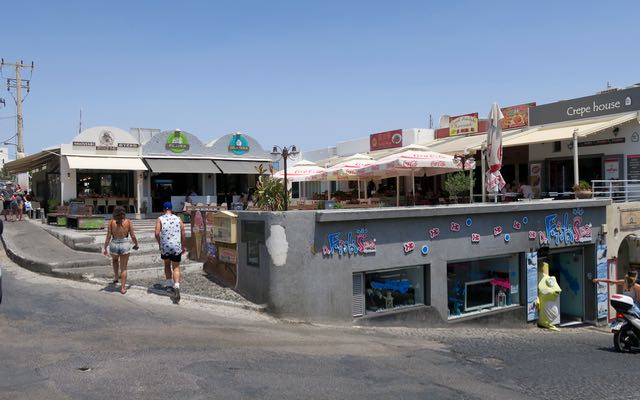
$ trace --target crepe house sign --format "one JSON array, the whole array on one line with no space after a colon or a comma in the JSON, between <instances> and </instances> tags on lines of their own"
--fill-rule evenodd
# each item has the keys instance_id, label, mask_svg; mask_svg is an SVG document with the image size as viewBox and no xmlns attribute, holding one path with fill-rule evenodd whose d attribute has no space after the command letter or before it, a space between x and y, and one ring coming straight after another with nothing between
<instances>
[{"instance_id":1,"label":"crepe house sign","mask_svg":"<svg viewBox=\"0 0 640 400\"><path fill-rule=\"evenodd\" d=\"M181 153L187 151L190 147L189 142L187 137L184 133L179 130L175 130L168 135L165 147L168 150L175 153Z\"/></svg>"},{"instance_id":2,"label":"crepe house sign","mask_svg":"<svg viewBox=\"0 0 640 400\"><path fill-rule=\"evenodd\" d=\"M359 255L376 252L376 239L368 238L368 230L365 228L361 228L346 233L346 235L341 232L328 233L327 238L327 244L324 245L322 250L325 257L329 257L334 255L343 256Z\"/></svg>"},{"instance_id":3,"label":"crepe house sign","mask_svg":"<svg viewBox=\"0 0 640 400\"><path fill-rule=\"evenodd\" d=\"M233 153L237 155L241 155L247 153L250 149L248 141L241 133L235 133L232 137L229 143L228 151Z\"/></svg>"}]
</instances>

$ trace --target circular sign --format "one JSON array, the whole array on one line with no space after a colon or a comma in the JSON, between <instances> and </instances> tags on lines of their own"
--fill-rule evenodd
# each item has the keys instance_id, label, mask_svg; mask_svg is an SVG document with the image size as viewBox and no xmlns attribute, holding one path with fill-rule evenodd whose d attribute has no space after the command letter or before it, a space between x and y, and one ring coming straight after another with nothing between
<instances>
[{"instance_id":1,"label":"circular sign","mask_svg":"<svg viewBox=\"0 0 640 400\"><path fill-rule=\"evenodd\" d=\"M99 137L99 141L100 145L105 146L113 146L114 142L114 140L113 136L111 132L107 130L106 130L101 133Z\"/></svg>"},{"instance_id":2,"label":"circular sign","mask_svg":"<svg viewBox=\"0 0 640 400\"><path fill-rule=\"evenodd\" d=\"M189 144L188 139L184 133L178 130L175 130L168 135L166 143L165 148L175 153L181 153L189 149Z\"/></svg>"},{"instance_id":3,"label":"circular sign","mask_svg":"<svg viewBox=\"0 0 640 400\"><path fill-rule=\"evenodd\" d=\"M398 145L396 144L401 144L402 140L402 136L400 133L396 133L392 135L391 141L392 143Z\"/></svg>"}]
</instances>

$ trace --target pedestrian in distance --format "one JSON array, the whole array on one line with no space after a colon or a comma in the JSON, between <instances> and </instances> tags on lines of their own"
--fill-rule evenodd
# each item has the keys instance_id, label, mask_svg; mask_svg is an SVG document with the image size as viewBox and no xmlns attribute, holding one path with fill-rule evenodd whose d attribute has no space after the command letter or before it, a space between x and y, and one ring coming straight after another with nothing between
<instances>
[{"instance_id":1,"label":"pedestrian in distance","mask_svg":"<svg viewBox=\"0 0 640 400\"><path fill-rule=\"evenodd\" d=\"M125 294L127 290L126 286L128 262L131 249L138 250L138 241L131 220L127 219L124 208L120 206L114 208L112 219L109 221L106 239L103 248L103 255L111 255L114 274L113 285L117 284L119 279L121 284L120 293ZM131 240L135 246L131 246Z\"/></svg>"},{"instance_id":2,"label":"pedestrian in distance","mask_svg":"<svg viewBox=\"0 0 640 400\"><path fill-rule=\"evenodd\" d=\"M161 258L164 262L164 266L166 281L166 286L168 290L173 289L173 301L177 304L180 300L180 265L182 254L186 253L186 233L184 225L181 219L172 212L172 202L164 202L163 207L164 214L157 218L155 229L155 236L160 248Z\"/></svg>"},{"instance_id":3,"label":"pedestrian in distance","mask_svg":"<svg viewBox=\"0 0 640 400\"><path fill-rule=\"evenodd\" d=\"M18 196L14 193L11 197L10 202L10 216L9 220L12 222L16 221L18 213L18 209L19 205L17 197Z\"/></svg>"}]
</instances>

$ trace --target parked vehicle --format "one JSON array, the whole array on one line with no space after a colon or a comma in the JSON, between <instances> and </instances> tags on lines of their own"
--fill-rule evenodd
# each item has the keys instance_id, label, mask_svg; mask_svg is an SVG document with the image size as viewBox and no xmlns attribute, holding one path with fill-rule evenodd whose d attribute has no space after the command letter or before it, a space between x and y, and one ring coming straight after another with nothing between
<instances>
[{"instance_id":1,"label":"parked vehicle","mask_svg":"<svg viewBox=\"0 0 640 400\"><path fill-rule=\"evenodd\" d=\"M611 305L616 311L616 319L611 325L611 329L614 334L614 346L617 352L631 352L633 349L640 350L640 309L634 305L633 298L623 295L615 294L610 296Z\"/></svg>"}]
</instances>

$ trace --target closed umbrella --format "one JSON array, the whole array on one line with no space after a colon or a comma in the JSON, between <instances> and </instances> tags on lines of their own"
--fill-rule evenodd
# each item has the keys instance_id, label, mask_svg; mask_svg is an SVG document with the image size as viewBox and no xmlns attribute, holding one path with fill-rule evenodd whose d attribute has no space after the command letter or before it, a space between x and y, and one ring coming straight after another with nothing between
<instances>
[{"instance_id":1,"label":"closed umbrella","mask_svg":"<svg viewBox=\"0 0 640 400\"><path fill-rule=\"evenodd\" d=\"M450 155L435 152L430 150L424 146L414 144L405 147L397 152L382 158L373 164L356 170L359 176L396 177L396 188L397 204L399 207L399 176L414 176L415 172L419 171L423 174L430 176L463 170L461 160Z\"/></svg>"},{"instance_id":2,"label":"closed umbrella","mask_svg":"<svg viewBox=\"0 0 640 400\"><path fill-rule=\"evenodd\" d=\"M497 103L494 102L489 115L490 124L487 136L487 145L486 154L488 167L486 183L487 191L495 193L495 200L497 203L498 192L504 187L505 182L500 172L502 164L502 141L501 122L503 115Z\"/></svg>"}]
</instances>

